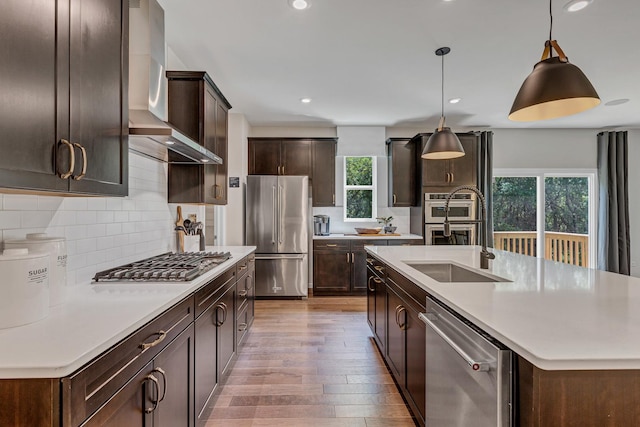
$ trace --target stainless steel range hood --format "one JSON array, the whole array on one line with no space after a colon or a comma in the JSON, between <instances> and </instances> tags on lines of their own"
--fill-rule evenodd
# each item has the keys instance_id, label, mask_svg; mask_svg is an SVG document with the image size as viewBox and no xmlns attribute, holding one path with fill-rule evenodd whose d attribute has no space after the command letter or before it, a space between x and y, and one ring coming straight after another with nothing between
<instances>
[{"instance_id":1,"label":"stainless steel range hood","mask_svg":"<svg viewBox=\"0 0 640 427\"><path fill-rule=\"evenodd\" d=\"M166 93L164 23L164 11L156 0L130 0L129 56L129 150L163 162L187 164L222 164L221 158L182 133L163 120L166 116Z\"/></svg>"}]
</instances>

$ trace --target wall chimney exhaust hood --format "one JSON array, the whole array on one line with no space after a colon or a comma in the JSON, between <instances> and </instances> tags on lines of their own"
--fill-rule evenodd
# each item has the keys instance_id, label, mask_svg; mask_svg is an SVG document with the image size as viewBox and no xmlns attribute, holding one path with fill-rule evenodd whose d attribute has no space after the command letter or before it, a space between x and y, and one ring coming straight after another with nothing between
<instances>
[{"instance_id":1,"label":"wall chimney exhaust hood","mask_svg":"<svg viewBox=\"0 0 640 427\"><path fill-rule=\"evenodd\" d=\"M166 115L166 91L164 27L164 11L156 0L130 0L129 49L129 150L166 163L197 164L222 164L221 158L182 133L163 120Z\"/></svg>"}]
</instances>

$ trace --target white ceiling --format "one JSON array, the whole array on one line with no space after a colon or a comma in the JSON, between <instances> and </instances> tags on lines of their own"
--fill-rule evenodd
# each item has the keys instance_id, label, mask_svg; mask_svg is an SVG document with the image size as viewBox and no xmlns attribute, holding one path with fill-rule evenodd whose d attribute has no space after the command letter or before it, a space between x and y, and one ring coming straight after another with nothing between
<instances>
[{"instance_id":1,"label":"white ceiling","mask_svg":"<svg viewBox=\"0 0 640 427\"><path fill-rule=\"evenodd\" d=\"M581 68L599 93L603 103L594 109L569 117L535 123L515 123L507 119L515 94L540 57L549 31L548 0L312 0L312 8L297 12L284 0L159 0L165 11L167 43L180 59L195 70L207 71L233 106L233 112L243 113L251 125L331 125L424 126L434 128L440 115L440 90L441 60L433 53L438 47L449 46L453 50L445 57L445 113L448 126L510 128L640 128L640 2L636 0L596 0L587 8L575 13L564 12L565 0L554 2L554 36L573 64ZM631 102L616 106L604 106L605 102L627 97ZM454 106L446 102L454 96L463 100ZM302 97L312 97L310 105L299 102Z\"/></svg>"}]
</instances>

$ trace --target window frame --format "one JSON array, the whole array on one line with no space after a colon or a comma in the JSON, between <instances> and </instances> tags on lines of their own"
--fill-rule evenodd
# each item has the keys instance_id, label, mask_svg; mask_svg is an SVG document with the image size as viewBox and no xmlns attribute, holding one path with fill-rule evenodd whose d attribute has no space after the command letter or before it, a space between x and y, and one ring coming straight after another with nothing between
<instances>
[{"instance_id":1,"label":"window frame","mask_svg":"<svg viewBox=\"0 0 640 427\"><path fill-rule=\"evenodd\" d=\"M587 178L589 203L588 209L589 257L589 268L596 268L597 264L597 220L598 203L597 180L597 169L564 169L542 168L528 168L518 169L501 168L493 170L493 177L536 177L536 221L537 243L536 248L537 258L545 258L544 238L545 232L545 184L544 179L548 177L582 177Z\"/></svg>"},{"instance_id":2,"label":"window frame","mask_svg":"<svg viewBox=\"0 0 640 427\"><path fill-rule=\"evenodd\" d=\"M377 162L375 156L344 156L343 161L343 222L376 222L377 212ZM348 190L372 190L372 218L347 218L347 198ZM372 163L371 181L372 185L347 185L347 158L370 158Z\"/></svg>"}]
</instances>

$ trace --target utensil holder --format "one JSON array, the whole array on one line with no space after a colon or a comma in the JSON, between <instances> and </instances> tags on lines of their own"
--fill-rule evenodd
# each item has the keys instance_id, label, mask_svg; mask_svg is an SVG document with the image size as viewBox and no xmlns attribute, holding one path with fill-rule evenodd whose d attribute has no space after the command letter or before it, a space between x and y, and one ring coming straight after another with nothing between
<instances>
[{"instance_id":1,"label":"utensil holder","mask_svg":"<svg viewBox=\"0 0 640 427\"><path fill-rule=\"evenodd\" d=\"M198 252L200 249L200 236L196 235L183 235L183 249L179 252Z\"/></svg>"}]
</instances>

